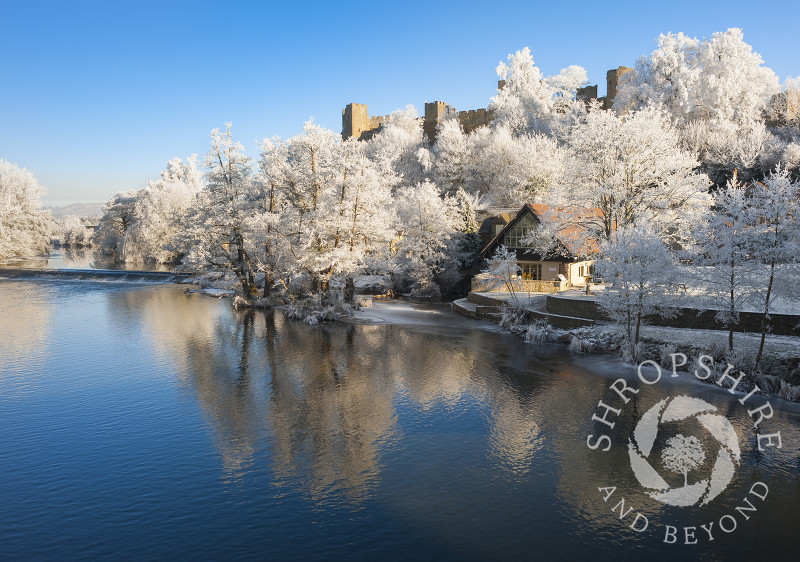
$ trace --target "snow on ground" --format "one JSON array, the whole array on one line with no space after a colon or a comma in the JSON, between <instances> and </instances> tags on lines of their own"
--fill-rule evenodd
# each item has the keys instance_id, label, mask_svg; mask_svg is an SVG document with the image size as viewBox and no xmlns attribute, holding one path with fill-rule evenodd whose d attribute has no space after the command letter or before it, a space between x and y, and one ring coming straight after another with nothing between
<instances>
[{"instance_id":1,"label":"snow on ground","mask_svg":"<svg viewBox=\"0 0 800 562\"><path fill-rule=\"evenodd\" d=\"M456 328L477 329L486 329L492 331L503 331L495 324L485 321L468 318L452 311L449 303L443 304L421 304L404 301L388 300L374 300L370 307L360 309L352 316L352 320L359 323L377 324L420 325L433 325Z\"/></svg>"},{"instance_id":2,"label":"snow on ground","mask_svg":"<svg viewBox=\"0 0 800 562\"><path fill-rule=\"evenodd\" d=\"M682 347L691 347L709 350L713 349L726 350L728 345L728 332L723 330L705 330L643 325L641 329L641 338ZM767 334L765 341L764 358L765 362L773 363L800 357L800 338ZM760 343L760 334L748 333L734 333L734 348L737 354L755 357ZM522 306L536 310L546 293L515 295ZM620 325L600 321L594 329L603 332L623 333L624 328ZM585 296L585 290L550 293L551 295L593 300L594 296ZM512 302L515 297L508 293L482 293L482 295Z\"/></svg>"},{"instance_id":3,"label":"snow on ground","mask_svg":"<svg viewBox=\"0 0 800 562\"><path fill-rule=\"evenodd\" d=\"M201 294L218 298L232 298L236 296L236 292L232 290L225 289L211 288L205 288L199 291Z\"/></svg>"},{"instance_id":4,"label":"snow on ground","mask_svg":"<svg viewBox=\"0 0 800 562\"><path fill-rule=\"evenodd\" d=\"M641 328L641 337L679 346L706 348L727 349L728 343L728 332L717 330L705 330L652 326L646 325ZM800 357L800 338L789 336L766 335L765 344L765 354L775 359ZM760 343L760 335L748 333L734 333L734 348L736 352L755 357ZM598 325L598 329L607 330L622 333L625 329L619 325L602 323Z\"/></svg>"}]
</instances>

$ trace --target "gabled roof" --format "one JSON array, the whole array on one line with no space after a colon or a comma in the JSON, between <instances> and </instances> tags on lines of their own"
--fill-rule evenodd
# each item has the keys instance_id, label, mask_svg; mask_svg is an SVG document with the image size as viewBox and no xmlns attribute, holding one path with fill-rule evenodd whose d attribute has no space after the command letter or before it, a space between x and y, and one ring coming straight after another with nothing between
<instances>
[{"instance_id":1,"label":"gabled roof","mask_svg":"<svg viewBox=\"0 0 800 562\"><path fill-rule=\"evenodd\" d=\"M578 222L582 219L589 219L602 216L602 212L598 209L554 207L555 206L528 203L524 205L504 227L481 251L481 256L485 258L493 253L507 232L527 214L532 215L537 223L554 221L557 215L563 216L567 214ZM598 252L598 246L596 242L587 238L585 229L577 224L573 224L559 229L558 234L559 249L539 259L553 258L559 261L565 259L571 260L579 256L587 256Z\"/></svg>"}]
</instances>

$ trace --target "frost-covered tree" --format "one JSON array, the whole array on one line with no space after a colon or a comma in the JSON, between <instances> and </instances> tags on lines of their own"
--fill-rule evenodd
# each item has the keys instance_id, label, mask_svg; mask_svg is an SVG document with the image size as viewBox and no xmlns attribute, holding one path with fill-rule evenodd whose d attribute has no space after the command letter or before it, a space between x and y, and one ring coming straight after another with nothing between
<instances>
[{"instance_id":1,"label":"frost-covered tree","mask_svg":"<svg viewBox=\"0 0 800 562\"><path fill-rule=\"evenodd\" d=\"M520 289L520 277L521 269L517 262L517 258L516 253L507 249L504 245L499 245L492 257L488 260L487 267L481 272L486 280L488 290L503 288L515 298L515 292Z\"/></svg>"},{"instance_id":2,"label":"frost-covered tree","mask_svg":"<svg viewBox=\"0 0 800 562\"><path fill-rule=\"evenodd\" d=\"M540 69L535 66L530 50L527 47L508 56L508 63L500 62L495 72L505 83L492 99L489 108L495 112L495 121L508 127L514 135L540 133L559 136L567 133L571 127L585 112L585 106L575 101L575 91L587 82L585 70L577 66L572 66L551 77L544 77Z\"/></svg>"},{"instance_id":3,"label":"frost-covered tree","mask_svg":"<svg viewBox=\"0 0 800 562\"><path fill-rule=\"evenodd\" d=\"M376 164L384 182L388 183L394 188L400 185L414 185L428 177L428 161L429 157L427 145L423 131L423 124L416 110L411 104L404 109L392 113L380 132L369 141L367 150L368 157Z\"/></svg>"},{"instance_id":4,"label":"frost-covered tree","mask_svg":"<svg viewBox=\"0 0 800 562\"><path fill-rule=\"evenodd\" d=\"M196 164L196 156L192 155L185 163L179 158L171 159L157 181L148 181L147 186L136 194L135 211L135 220L125 233L124 250L124 260L130 262L145 262L168 263L177 261L185 251L178 242L178 237L186 227L185 216L203 186L202 179Z\"/></svg>"},{"instance_id":5,"label":"frost-covered tree","mask_svg":"<svg viewBox=\"0 0 800 562\"><path fill-rule=\"evenodd\" d=\"M440 198L437 186L433 183L426 181L413 186L408 186L398 189L394 199L398 220L399 238L395 243L396 268L409 274L416 282L415 291L420 294L438 294L438 288L435 282L435 276L442 273L448 266L453 267L450 257L446 251L461 219L458 214L455 202L452 198Z\"/></svg>"},{"instance_id":6,"label":"frost-covered tree","mask_svg":"<svg viewBox=\"0 0 800 562\"><path fill-rule=\"evenodd\" d=\"M257 197L257 209L249 219L247 226L254 234L253 247L250 252L253 257L256 269L264 274L263 297L269 297L274 283L279 280L286 286L286 274L290 271L293 260L287 238L284 217L288 216L287 185L288 147L279 137L265 139L260 143L261 151L259 162L259 170L256 180L260 187L260 191Z\"/></svg>"},{"instance_id":7,"label":"frost-covered tree","mask_svg":"<svg viewBox=\"0 0 800 562\"><path fill-rule=\"evenodd\" d=\"M93 237L93 243L105 251L124 261L125 257L125 237L134 224L138 217L136 204L137 200L137 194L135 189L123 192L119 192L103 205L103 215L100 220L98 227Z\"/></svg>"},{"instance_id":8,"label":"frost-covered tree","mask_svg":"<svg viewBox=\"0 0 800 562\"><path fill-rule=\"evenodd\" d=\"M93 234L93 230L87 227L81 219L81 218L75 215L67 215L62 218L60 228L61 244L66 247L73 248L84 248L92 245L91 239Z\"/></svg>"},{"instance_id":9,"label":"frost-covered tree","mask_svg":"<svg viewBox=\"0 0 800 562\"><path fill-rule=\"evenodd\" d=\"M796 280L800 263L800 183L793 182L787 170L778 168L767 176L763 182L755 182L752 188L752 211L755 216L755 239L750 256L753 260L757 260L766 267L766 275L760 275L753 279L757 286L757 301L763 309L760 344L754 367L758 367L762 357L766 333L769 327L769 315L777 296L797 298Z\"/></svg>"},{"instance_id":10,"label":"frost-covered tree","mask_svg":"<svg viewBox=\"0 0 800 562\"><path fill-rule=\"evenodd\" d=\"M518 207L524 203L536 203L548 201L553 187L562 183L565 169L565 151L559 147L555 139L539 134L524 134L515 136L508 126L501 124L493 128L481 128L473 133L475 146L473 152L474 180L471 193L483 193L492 205Z\"/></svg>"},{"instance_id":11,"label":"frost-covered tree","mask_svg":"<svg viewBox=\"0 0 800 562\"><path fill-rule=\"evenodd\" d=\"M676 274L674 259L659 234L645 221L616 229L610 239L601 246L599 259L596 265L597 270L606 281L606 288L598 294L597 301L602 310L615 321L624 326L630 350L634 350L640 339L640 329L649 316L669 314L669 306L674 303L674 290Z\"/></svg>"},{"instance_id":12,"label":"frost-covered tree","mask_svg":"<svg viewBox=\"0 0 800 562\"><path fill-rule=\"evenodd\" d=\"M694 170L699 164L692 154L681 148L678 134L663 112L651 108L627 114L624 119L609 111L596 111L589 114L584 125L575 129L568 140L572 156L568 183L559 195L559 202L564 206L598 210L591 214L566 214L567 219L580 219L580 225L588 234L599 240L610 240L615 228L625 228L643 220L648 221L662 234L668 230L673 231L694 220L705 202L708 178Z\"/></svg>"},{"instance_id":13,"label":"frost-covered tree","mask_svg":"<svg viewBox=\"0 0 800 562\"><path fill-rule=\"evenodd\" d=\"M48 246L51 217L50 212L41 209L42 188L32 173L0 158L0 259L16 256L33 255L46 251Z\"/></svg>"},{"instance_id":14,"label":"frost-covered tree","mask_svg":"<svg viewBox=\"0 0 800 562\"><path fill-rule=\"evenodd\" d=\"M188 245L187 263L199 268L211 267L231 271L235 274L247 299L257 295L254 262L248 251L251 233L247 228L247 221L253 211L255 198L253 178L250 158L245 155L241 144L232 137L230 123L226 123L224 131L215 128L211 133L211 147L204 160L206 185L196 198L189 216Z\"/></svg>"},{"instance_id":15,"label":"frost-covered tree","mask_svg":"<svg viewBox=\"0 0 800 562\"><path fill-rule=\"evenodd\" d=\"M741 29L729 29L702 41L677 33L658 36L656 51L638 61L634 72L626 74L619 85L614 107L619 112L654 106L664 109L684 136L685 144L699 154L712 178L719 183L735 169L752 168L764 152L763 112L771 96L780 91L777 77L772 70L764 66L762 58L744 41Z\"/></svg>"},{"instance_id":16,"label":"frost-covered tree","mask_svg":"<svg viewBox=\"0 0 800 562\"><path fill-rule=\"evenodd\" d=\"M334 238L337 227L336 211L332 206L336 197L337 169L336 165L339 155L338 136L334 133L310 121L305 124L303 133L287 140L288 149L286 171L286 188L289 214L283 218L291 225L288 236L298 270L311 278L312 292L326 291L330 279L338 266L334 250Z\"/></svg>"},{"instance_id":17,"label":"frost-covered tree","mask_svg":"<svg viewBox=\"0 0 800 562\"><path fill-rule=\"evenodd\" d=\"M752 203L747 194L747 187L734 175L725 188L713 193L712 206L695 226L694 237L698 246L699 260L704 267L698 271L703 275L702 283L706 286L711 307L718 310L717 317L728 329L728 351L733 355L734 347L733 333L738 323L739 314L754 292L753 279L761 265L750 257L755 248L758 230L754 227L759 219L754 213Z\"/></svg>"},{"instance_id":18,"label":"frost-covered tree","mask_svg":"<svg viewBox=\"0 0 800 562\"><path fill-rule=\"evenodd\" d=\"M763 66L763 59L744 41L741 29L731 28L724 32L714 33L710 40L701 41L681 34L663 34L658 37L656 50L638 61L634 72L626 74L618 88L614 106L616 110L640 109L654 104L664 108L677 125L684 125L697 120L709 121L718 124L729 121L743 126L761 120L766 103L772 95L780 91L778 78L771 69Z\"/></svg>"},{"instance_id":19,"label":"frost-covered tree","mask_svg":"<svg viewBox=\"0 0 800 562\"><path fill-rule=\"evenodd\" d=\"M443 121L439 126L435 144L432 150L434 158L433 163L433 178L444 194L453 195L460 189L470 190L475 168L473 157L473 137L464 133L459 121L455 117Z\"/></svg>"}]
</instances>

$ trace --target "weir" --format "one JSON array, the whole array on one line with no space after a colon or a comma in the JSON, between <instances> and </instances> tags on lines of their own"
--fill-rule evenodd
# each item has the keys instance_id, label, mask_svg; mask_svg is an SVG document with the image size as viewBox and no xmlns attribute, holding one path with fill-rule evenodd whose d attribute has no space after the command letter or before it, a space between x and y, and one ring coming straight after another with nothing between
<instances>
[{"instance_id":1,"label":"weir","mask_svg":"<svg viewBox=\"0 0 800 562\"><path fill-rule=\"evenodd\" d=\"M57 280L100 282L135 283L177 283L193 275L192 273L162 272L127 270L88 269L44 269L22 268L0 268L0 280L59 281Z\"/></svg>"}]
</instances>

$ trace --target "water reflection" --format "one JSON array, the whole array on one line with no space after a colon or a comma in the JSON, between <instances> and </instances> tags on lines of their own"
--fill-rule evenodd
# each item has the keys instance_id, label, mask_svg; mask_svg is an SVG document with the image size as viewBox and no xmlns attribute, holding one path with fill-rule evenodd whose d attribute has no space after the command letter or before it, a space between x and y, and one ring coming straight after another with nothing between
<instances>
[{"instance_id":1,"label":"water reflection","mask_svg":"<svg viewBox=\"0 0 800 562\"><path fill-rule=\"evenodd\" d=\"M363 540L360 557L378 557L375 543L396 544L413 535L424 553L430 545L446 545L443 558L522 558L534 552L544 557L590 557L601 544L605 555L643 551L651 557L674 558L674 551L659 551L660 538L630 532L597 490L612 485L634 510L646 512L653 525L701 525L693 513L667 507L644 494L630 471L626 440L620 437L606 454L587 448L585 436L598 428L590 420L599 400L608 395L609 376L635 378L635 372L605 358L569 355L562 346L525 345L517 338L463 325L453 327L448 318L411 327L337 324L311 327L288 319L280 312L234 312L228 302L185 293L181 286L110 288L78 283L50 286L35 283L1 282L0 299L14 308L0 310L0 361L36 361L54 336L48 312L60 322L62 345L90 357L58 376L37 374L52 386L56 405L67 389L70 397L61 413L75 410L77 428L88 410L105 412L91 439L117 460L117 471L94 467L129 491L118 470L162 463L153 480L178 497L159 504L148 490L133 498L155 513L165 510L176 516L166 522L202 542L201 530L221 528L224 512L233 535L251 524L287 531L288 542L300 553L312 526L327 520L327 531L319 531L315 553L324 559L325 545ZM665 380L665 386L642 386L616 421L618 436L628 435L641 415L667 394L688 393L714 404L734 425L740 437L741 465L727 492L700 514L710 520L732 512L754 480L764 479L775 492L741 533L697 550L696 555L758 553L769 542L789 553L796 535L796 502L800 502L798 408L777 403L772 427L782 431L784 447L778 454L758 452L748 410L721 389L682 380ZM84 468L84 456L71 453L87 446L82 433L62 454L68 463ZM93 372L87 366L98 356L114 366ZM82 323L92 323L92 347L81 338ZM29 421L39 435L51 436L51 424L36 426L34 414ZM41 372L58 372L58 366L42 363ZM209 482L195 464L208 468ZM304 508L314 513L295 521ZM365 547L370 532L380 537ZM52 411L51 402L43 402L42 411Z\"/></svg>"},{"instance_id":2,"label":"water reflection","mask_svg":"<svg viewBox=\"0 0 800 562\"><path fill-rule=\"evenodd\" d=\"M124 263L117 261L113 257L97 249L75 248L56 246L46 255L17 258L11 258L0 262L0 267L4 266L18 268L49 269L92 269L125 270L169 271L170 267L163 264L144 264Z\"/></svg>"},{"instance_id":3,"label":"water reflection","mask_svg":"<svg viewBox=\"0 0 800 562\"><path fill-rule=\"evenodd\" d=\"M4 366L6 375L0 379L0 394L6 394L12 386L17 393L34 383L23 376L13 376L14 373L25 373L27 369L40 369L45 360L44 354L51 323L50 303L41 296L50 292L47 287L38 287L25 283L0 283L0 305L2 309L0 316L0 365ZM24 322L24 329L19 325Z\"/></svg>"}]
</instances>

